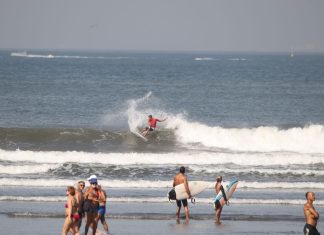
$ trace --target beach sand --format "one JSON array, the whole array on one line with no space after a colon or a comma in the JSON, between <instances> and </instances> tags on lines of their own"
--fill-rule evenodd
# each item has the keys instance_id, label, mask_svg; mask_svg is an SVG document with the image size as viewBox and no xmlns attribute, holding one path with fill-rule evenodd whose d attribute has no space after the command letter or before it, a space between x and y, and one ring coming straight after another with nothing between
<instances>
[{"instance_id":1,"label":"beach sand","mask_svg":"<svg viewBox=\"0 0 324 235\"><path fill-rule=\"evenodd\" d=\"M132 234L136 235L169 234L251 234L302 234L303 222L297 221L240 221L224 220L221 225L216 225L213 220L190 220L187 225L183 219L179 223L175 220L151 220L147 219L143 220L133 219L109 219L110 233L112 234L127 235ZM32 235L55 235L60 234L64 218L35 218L9 217L5 215L0 216L2 234L13 235L19 234ZM104 234L102 226L99 225L100 234ZM323 226L319 226L319 231L323 231ZM83 225L81 229L81 234L84 234L83 229Z\"/></svg>"},{"instance_id":2,"label":"beach sand","mask_svg":"<svg viewBox=\"0 0 324 235\"><path fill-rule=\"evenodd\" d=\"M167 203L111 203L107 206L109 212L107 222L108 222L111 234L139 234L144 235L161 234L270 234L302 234L304 223L302 208L299 204L294 206L288 205L233 205L224 208L222 215L222 225L216 225L214 221L215 216L209 205L203 204L189 205L190 211L190 219L188 225L183 218L178 222L174 217L175 206ZM63 203L35 202L20 202L2 201L0 204L1 211L0 218L1 234L48 235L60 234L64 220L63 211ZM324 232L324 224L319 221L318 230ZM320 214L324 214L324 207L318 206L316 207ZM100 234L104 234L101 223L99 225ZM80 232L83 234L84 228L84 222Z\"/></svg>"}]
</instances>

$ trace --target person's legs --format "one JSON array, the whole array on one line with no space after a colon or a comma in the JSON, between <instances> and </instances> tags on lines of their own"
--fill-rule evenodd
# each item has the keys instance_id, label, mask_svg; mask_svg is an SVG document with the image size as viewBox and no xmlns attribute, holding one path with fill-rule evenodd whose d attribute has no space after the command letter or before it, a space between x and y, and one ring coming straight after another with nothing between
<instances>
[{"instance_id":1,"label":"person's legs","mask_svg":"<svg viewBox=\"0 0 324 235\"><path fill-rule=\"evenodd\" d=\"M92 214L93 213L88 211L86 214L86 218L85 231L85 235L89 234L88 233L89 228L92 222L93 222Z\"/></svg>"},{"instance_id":2,"label":"person's legs","mask_svg":"<svg viewBox=\"0 0 324 235\"><path fill-rule=\"evenodd\" d=\"M188 203L187 199L183 199L185 200L182 200L182 204L184 208L185 212L186 220L188 223L189 217L189 212Z\"/></svg>"},{"instance_id":3,"label":"person's legs","mask_svg":"<svg viewBox=\"0 0 324 235\"><path fill-rule=\"evenodd\" d=\"M80 235L79 230L79 220L78 220L74 222L73 221L72 228L72 233L76 235Z\"/></svg>"},{"instance_id":4,"label":"person's legs","mask_svg":"<svg viewBox=\"0 0 324 235\"><path fill-rule=\"evenodd\" d=\"M176 201L177 205L176 214L176 218L179 219L180 217L181 203L181 201L177 200Z\"/></svg>"},{"instance_id":5,"label":"person's legs","mask_svg":"<svg viewBox=\"0 0 324 235\"><path fill-rule=\"evenodd\" d=\"M149 127L145 127L145 129L143 129L141 134L144 136L146 136L149 131Z\"/></svg>"},{"instance_id":6,"label":"person's legs","mask_svg":"<svg viewBox=\"0 0 324 235\"><path fill-rule=\"evenodd\" d=\"M220 207L216 208L216 223L219 224L220 224L220 219L222 208L223 207Z\"/></svg>"},{"instance_id":7,"label":"person's legs","mask_svg":"<svg viewBox=\"0 0 324 235\"><path fill-rule=\"evenodd\" d=\"M189 217L189 210L187 205L186 207L184 207L185 212L186 220L188 223Z\"/></svg>"},{"instance_id":8,"label":"person's legs","mask_svg":"<svg viewBox=\"0 0 324 235\"><path fill-rule=\"evenodd\" d=\"M96 233L98 222L95 218L97 217L97 213L96 212L93 216L93 220L91 221L93 221L92 225L93 235L96 235Z\"/></svg>"},{"instance_id":9,"label":"person's legs","mask_svg":"<svg viewBox=\"0 0 324 235\"><path fill-rule=\"evenodd\" d=\"M66 217L66 218L63 225L62 231L62 235L67 235L71 227L72 221L72 219L68 217Z\"/></svg>"},{"instance_id":10,"label":"person's legs","mask_svg":"<svg viewBox=\"0 0 324 235\"><path fill-rule=\"evenodd\" d=\"M107 232L105 233L109 233L109 228L107 223L105 219L105 217L103 214L100 219L101 222L105 231Z\"/></svg>"}]
</instances>

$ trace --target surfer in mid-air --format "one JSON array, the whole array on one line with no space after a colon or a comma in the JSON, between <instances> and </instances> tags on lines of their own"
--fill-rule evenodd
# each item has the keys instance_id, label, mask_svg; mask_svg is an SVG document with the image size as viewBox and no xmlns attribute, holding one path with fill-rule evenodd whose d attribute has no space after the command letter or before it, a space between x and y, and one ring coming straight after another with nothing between
<instances>
[{"instance_id":1,"label":"surfer in mid-air","mask_svg":"<svg viewBox=\"0 0 324 235\"><path fill-rule=\"evenodd\" d=\"M162 122L166 120L168 118L161 119L161 120L157 118L153 118L152 114L151 116L150 114L148 117L148 126L143 129L141 134L145 137L147 136L145 135L147 135L149 131L154 131L156 127L157 123L158 122Z\"/></svg>"}]
</instances>

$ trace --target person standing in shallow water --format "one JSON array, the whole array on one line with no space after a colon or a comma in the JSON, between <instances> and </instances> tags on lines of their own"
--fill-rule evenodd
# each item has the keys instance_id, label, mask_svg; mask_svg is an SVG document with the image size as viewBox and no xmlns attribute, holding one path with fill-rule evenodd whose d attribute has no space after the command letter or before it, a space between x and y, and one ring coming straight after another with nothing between
<instances>
[{"instance_id":1,"label":"person standing in shallow water","mask_svg":"<svg viewBox=\"0 0 324 235\"><path fill-rule=\"evenodd\" d=\"M222 192L226 205L228 202L224 189L222 185L222 176L218 176L216 180L215 188L216 194L217 196L219 192ZM218 224L222 223L220 221L221 211L222 213L222 207L223 207L217 199L215 202L216 218L216 223Z\"/></svg>"},{"instance_id":2,"label":"person standing in shallow water","mask_svg":"<svg viewBox=\"0 0 324 235\"><path fill-rule=\"evenodd\" d=\"M315 193L313 192L307 192L306 195L307 202L304 205L304 212L306 223L304 227L304 234L307 235L320 235L316 227L317 226L317 222L319 218L319 214L315 209L313 205L313 203L315 200Z\"/></svg>"},{"instance_id":3,"label":"person standing in shallow water","mask_svg":"<svg viewBox=\"0 0 324 235\"><path fill-rule=\"evenodd\" d=\"M179 172L174 176L173 183L173 187L174 187L183 183L184 183L185 188L187 193L189 196L189 198L191 198L191 194L189 189L187 177L185 174L185 167L181 166ZM179 220L181 207L183 205L185 211L186 221L187 223L189 219L189 214L188 203L187 199L182 199L184 200L176 200L177 206L176 212L176 216L177 220Z\"/></svg>"}]
</instances>

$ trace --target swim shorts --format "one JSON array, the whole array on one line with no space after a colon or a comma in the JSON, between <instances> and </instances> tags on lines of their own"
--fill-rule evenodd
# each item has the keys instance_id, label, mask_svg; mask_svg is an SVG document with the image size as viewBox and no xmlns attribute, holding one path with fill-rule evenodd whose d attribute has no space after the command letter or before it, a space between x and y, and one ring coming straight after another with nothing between
<instances>
[{"instance_id":1,"label":"swim shorts","mask_svg":"<svg viewBox=\"0 0 324 235\"><path fill-rule=\"evenodd\" d=\"M147 126L146 128L150 131L154 131L155 129L156 128L150 127Z\"/></svg>"},{"instance_id":2,"label":"swim shorts","mask_svg":"<svg viewBox=\"0 0 324 235\"><path fill-rule=\"evenodd\" d=\"M305 235L320 235L320 233L318 231L316 227L306 223L304 227L304 231L303 229Z\"/></svg>"},{"instance_id":3,"label":"swim shorts","mask_svg":"<svg viewBox=\"0 0 324 235\"><path fill-rule=\"evenodd\" d=\"M184 207L185 207L189 206L188 205L187 199L182 199L184 200L176 200L178 208L179 207L181 207L181 202Z\"/></svg>"},{"instance_id":4,"label":"swim shorts","mask_svg":"<svg viewBox=\"0 0 324 235\"><path fill-rule=\"evenodd\" d=\"M98 211L98 206L94 204L90 204L89 208L87 212L90 213L97 213Z\"/></svg>"},{"instance_id":5,"label":"swim shorts","mask_svg":"<svg viewBox=\"0 0 324 235\"><path fill-rule=\"evenodd\" d=\"M104 206L99 206L98 213L98 214L102 214L100 215L104 216L106 211L106 207Z\"/></svg>"},{"instance_id":6,"label":"swim shorts","mask_svg":"<svg viewBox=\"0 0 324 235\"><path fill-rule=\"evenodd\" d=\"M217 201L216 199L214 207L216 208L214 209L217 209L221 207L221 205L218 199Z\"/></svg>"}]
</instances>

